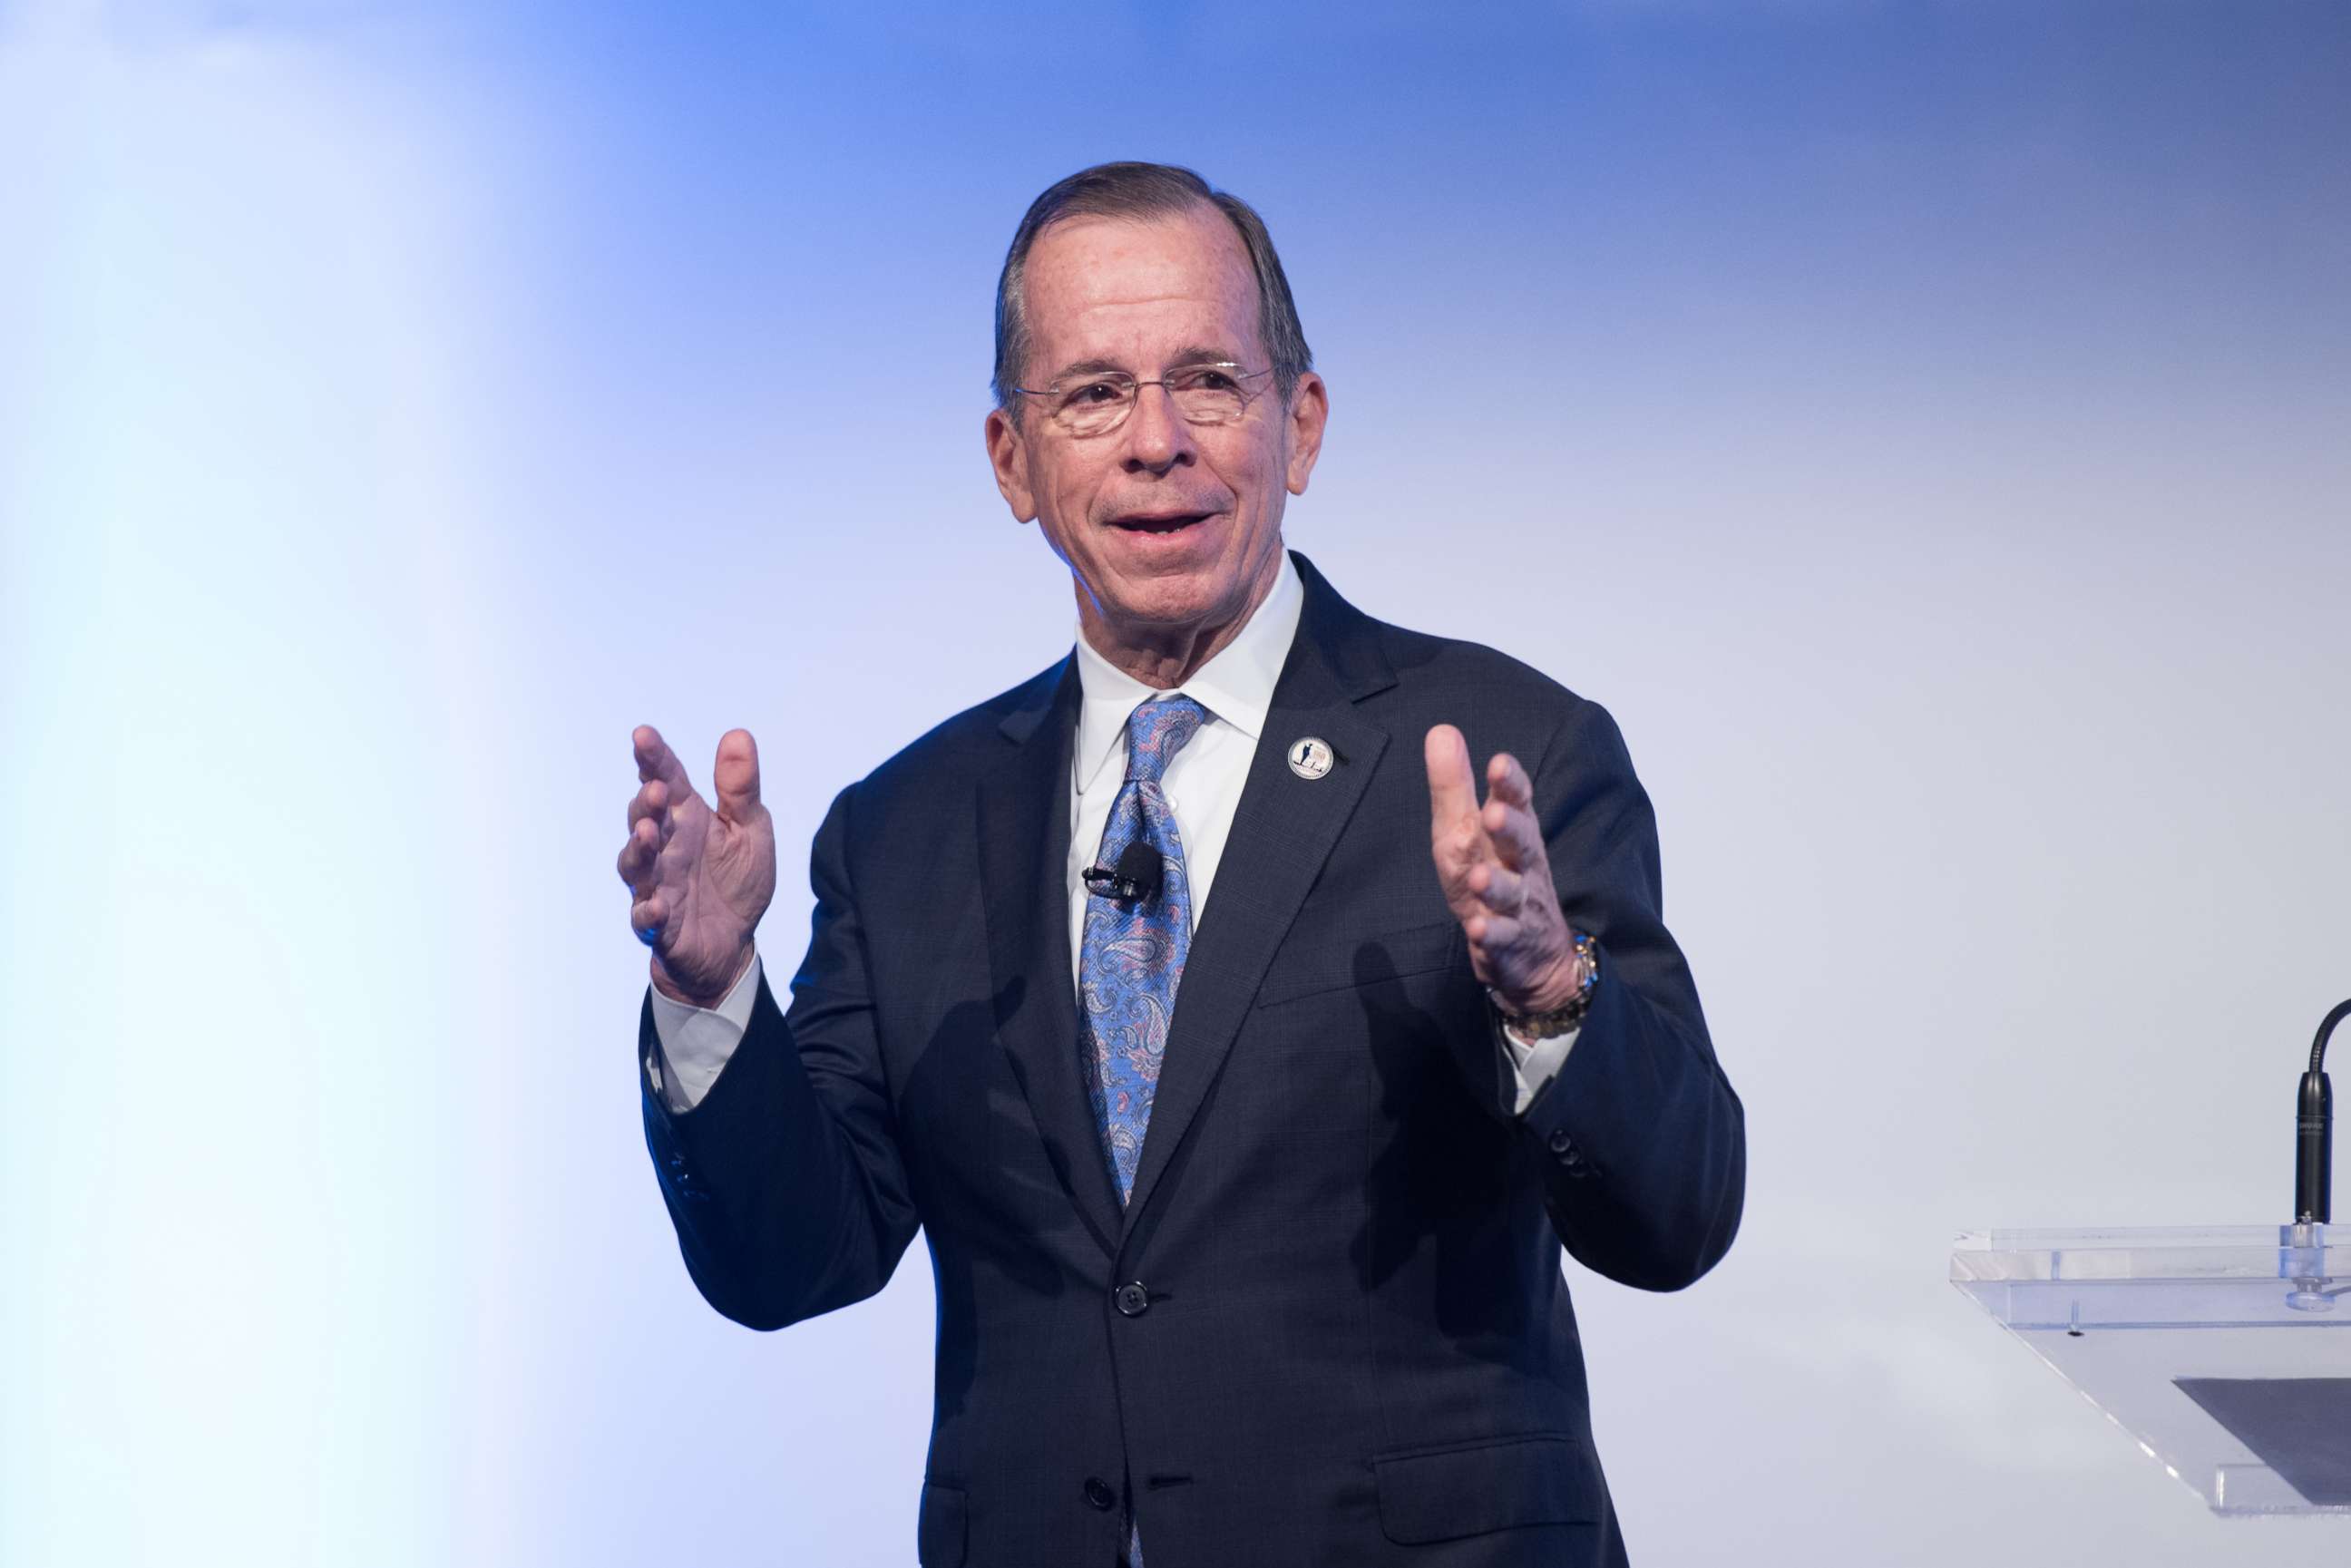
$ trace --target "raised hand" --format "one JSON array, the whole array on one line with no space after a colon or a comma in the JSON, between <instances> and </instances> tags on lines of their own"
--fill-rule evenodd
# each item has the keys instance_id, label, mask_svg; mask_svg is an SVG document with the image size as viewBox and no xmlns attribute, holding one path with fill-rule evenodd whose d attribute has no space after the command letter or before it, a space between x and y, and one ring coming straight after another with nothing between
<instances>
[{"instance_id":1,"label":"raised hand","mask_svg":"<svg viewBox=\"0 0 2351 1568\"><path fill-rule=\"evenodd\" d=\"M1531 779L1511 755L1499 752L1488 764L1489 794L1482 807L1477 799L1469 753L1459 729L1441 724L1427 731L1425 750L1432 808L1432 852L1447 905L1464 927L1475 972L1510 1013L1543 1012L1565 1007L1580 986L1572 937L1552 883L1541 833L1531 809Z\"/></svg>"},{"instance_id":2,"label":"raised hand","mask_svg":"<svg viewBox=\"0 0 2351 1568\"><path fill-rule=\"evenodd\" d=\"M729 730L720 740L714 767L715 810L695 792L680 761L653 727L639 727L632 736L641 784L628 809L629 835L616 867L632 894L631 926L652 950L652 981L665 996L705 1008L721 1000L750 966L755 928L776 891L777 862L771 817L760 801L758 752L752 737L743 729Z\"/></svg>"}]
</instances>

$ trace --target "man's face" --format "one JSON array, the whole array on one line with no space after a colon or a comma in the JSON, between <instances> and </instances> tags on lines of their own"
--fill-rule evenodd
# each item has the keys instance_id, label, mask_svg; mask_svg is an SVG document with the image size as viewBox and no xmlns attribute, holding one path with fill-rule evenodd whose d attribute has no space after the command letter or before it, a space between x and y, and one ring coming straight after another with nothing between
<instances>
[{"instance_id":1,"label":"man's face","mask_svg":"<svg viewBox=\"0 0 2351 1568\"><path fill-rule=\"evenodd\" d=\"M1107 434L1077 438L1058 426L1042 399L1024 399L1017 419L992 413L987 439L1000 490L1018 518L1036 519L1081 586L1081 616L1103 622L1113 638L1144 644L1228 624L1245 613L1279 570L1285 494L1303 494L1318 451L1328 403L1320 378L1304 375L1286 409L1269 375L1244 383L1255 395L1236 423L1188 425L1159 386L1144 386L1124 423ZM1256 282L1243 242L1221 212L1206 204L1179 217L1149 220L1085 217L1057 222L1040 236L1028 256L1023 290L1031 349L1020 385L1040 389L1081 371L1123 370L1148 381L1183 364L1229 360L1252 371L1270 368L1259 329Z\"/></svg>"}]
</instances>

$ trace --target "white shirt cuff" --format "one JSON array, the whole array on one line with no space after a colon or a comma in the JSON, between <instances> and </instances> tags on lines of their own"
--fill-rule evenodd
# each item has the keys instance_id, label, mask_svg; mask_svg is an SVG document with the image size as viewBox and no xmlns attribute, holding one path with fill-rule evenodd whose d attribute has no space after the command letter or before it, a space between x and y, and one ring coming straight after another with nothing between
<instances>
[{"instance_id":1,"label":"white shirt cuff","mask_svg":"<svg viewBox=\"0 0 2351 1568\"><path fill-rule=\"evenodd\" d=\"M1557 1073L1579 1035L1581 1029L1541 1040L1524 1040L1504 1021L1496 1031L1502 1047L1506 1067L1515 1086L1513 1114L1523 1114L1534 1097Z\"/></svg>"},{"instance_id":2,"label":"white shirt cuff","mask_svg":"<svg viewBox=\"0 0 2351 1568\"><path fill-rule=\"evenodd\" d=\"M703 1009L672 999L654 988L650 994L657 1046L643 1062L648 1083L674 1115L691 1111L708 1092L747 1032L762 970L756 952L750 966L715 1009Z\"/></svg>"}]
</instances>

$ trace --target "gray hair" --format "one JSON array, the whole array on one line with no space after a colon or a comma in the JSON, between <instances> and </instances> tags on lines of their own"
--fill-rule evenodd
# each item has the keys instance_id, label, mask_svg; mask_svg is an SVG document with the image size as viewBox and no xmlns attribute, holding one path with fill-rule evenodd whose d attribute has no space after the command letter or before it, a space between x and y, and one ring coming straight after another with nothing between
<instances>
[{"instance_id":1,"label":"gray hair","mask_svg":"<svg viewBox=\"0 0 2351 1568\"><path fill-rule=\"evenodd\" d=\"M1137 161L1096 165L1063 178L1039 195L1028 209L1008 248L997 288L993 387L998 407L1011 410L1030 348L1023 287L1027 258L1042 232L1056 221L1081 216L1149 218L1177 216L1206 204L1223 213L1244 243L1258 284L1259 335L1270 360L1275 384L1285 404L1312 361L1290 290L1267 227L1259 214L1240 197L1216 191L1194 170Z\"/></svg>"}]
</instances>

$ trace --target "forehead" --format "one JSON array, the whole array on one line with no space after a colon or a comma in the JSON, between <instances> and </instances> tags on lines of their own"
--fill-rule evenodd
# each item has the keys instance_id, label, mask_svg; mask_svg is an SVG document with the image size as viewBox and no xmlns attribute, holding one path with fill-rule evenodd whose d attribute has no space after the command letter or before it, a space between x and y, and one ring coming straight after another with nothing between
<instances>
[{"instance_id":1,"label":"forehead","mask_svg":"<svg viewBox=\"0 0 2351 1568\"><path fill-rule=\"evenodd\" d=\"M1257 285L1245 246L1230 222L1213 206L1203 205L1182 214L1142 219L1087 216L1063 220L1046 228L1030 251L1023 276L1023 300L1035 366L1046 371L1082 360L1101 358L1156 369L1160 356L1184 349L1215 347L1247 359L1259 358Z\"/></svg>"}]
</instances>

